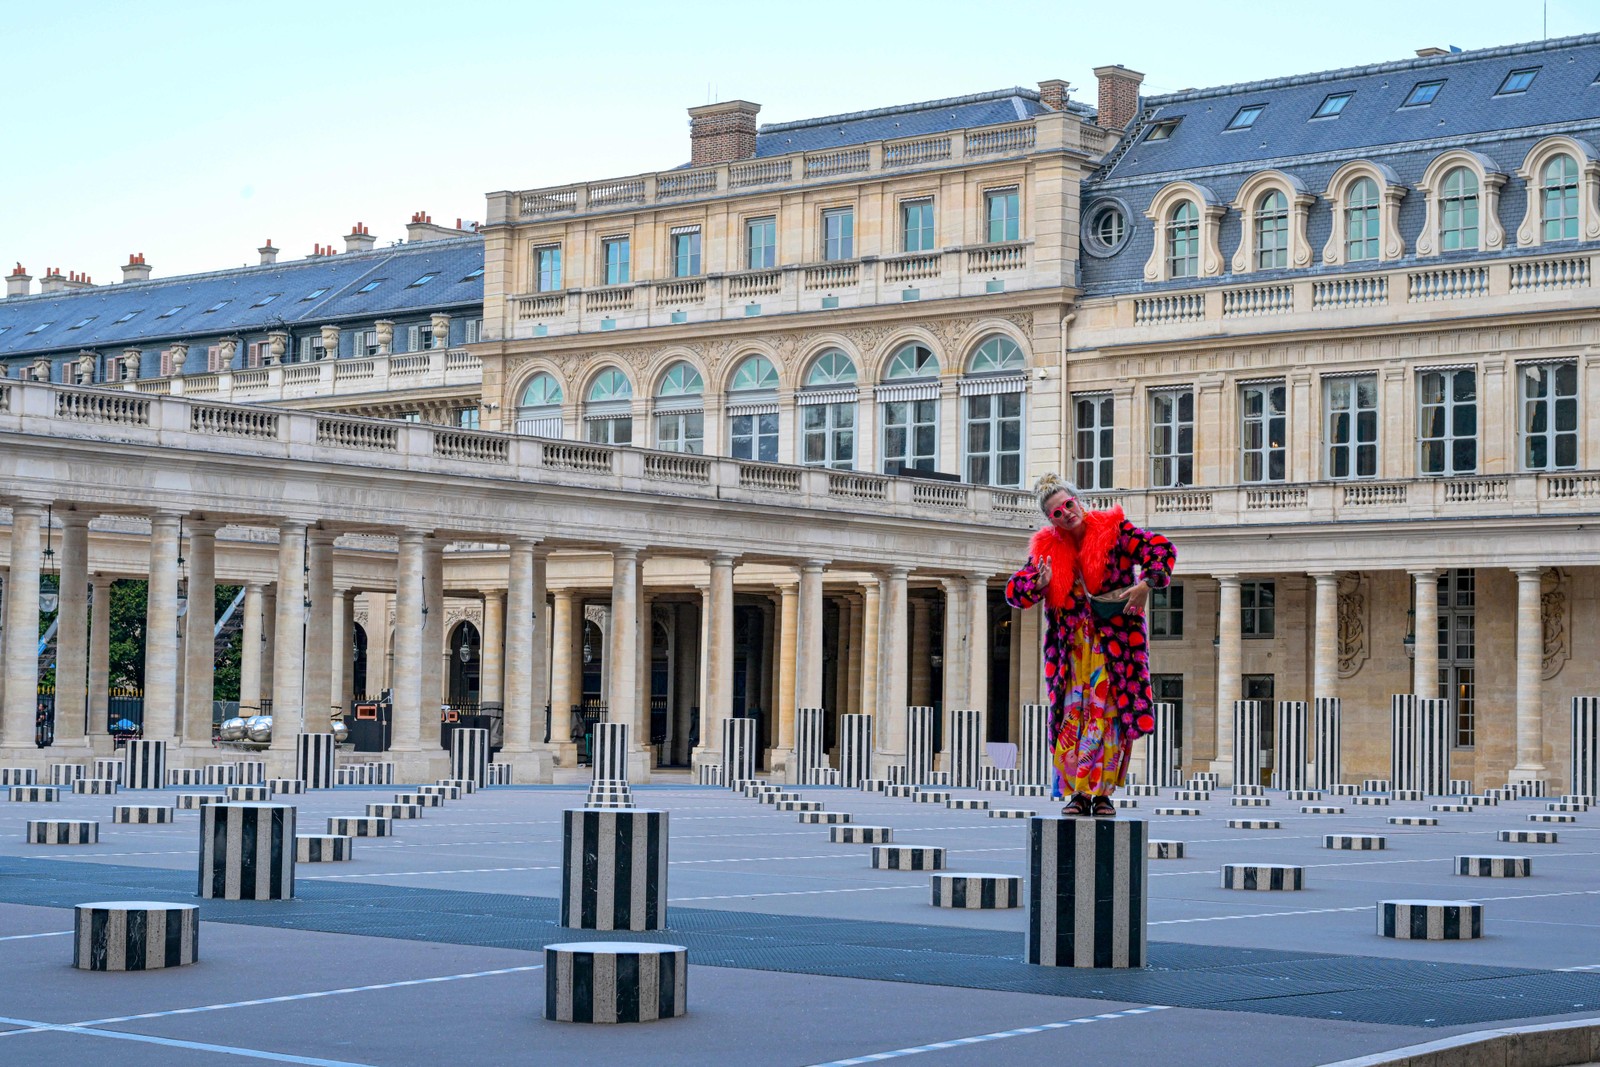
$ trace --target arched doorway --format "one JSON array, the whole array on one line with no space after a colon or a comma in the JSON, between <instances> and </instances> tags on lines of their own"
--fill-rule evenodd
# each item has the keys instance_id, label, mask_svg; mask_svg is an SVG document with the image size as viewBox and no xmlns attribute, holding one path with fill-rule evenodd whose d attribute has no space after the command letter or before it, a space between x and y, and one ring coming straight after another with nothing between
<instances>
[{"instance_id":1,"label":"arched doorway","mask_svg":"<svg viewBox=\"0 0 1600 1067\"><path fill-rule=\"evenodd\" d=\"M354 623L353 632L352 678L349 691L355 698L360 699L367 696L368 639L364 627Z\"/></svg>"},{"instance_id":2,"label":"arched doorway","mask_svg":"<svg viewBox=\"0 0 1600 1067\"><path fill-rule=\"evenodd\" d=\"M480 699L481 638L478 628L470 622L462 621L452 631L450 639L448 702L458 710L475 713Z\"/></svg>"}]
</instances>

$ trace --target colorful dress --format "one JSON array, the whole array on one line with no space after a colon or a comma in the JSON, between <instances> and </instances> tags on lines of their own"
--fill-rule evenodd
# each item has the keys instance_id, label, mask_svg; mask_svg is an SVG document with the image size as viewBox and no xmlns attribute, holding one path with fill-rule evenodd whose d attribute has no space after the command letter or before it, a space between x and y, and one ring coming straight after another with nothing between
<instances>
[{"instance_id":1,"label":"colorful dress","mask_svg":"<svg viewBox=\"0 0 1600 1067\"><path fill-rule=\"evenodd\" d=\"M1126 588L1142 578L1153 590L1168 586L1176 552L1165 537L1145 531L1124 520L1120 507L1107 511L1086 513L1082 533L1076 539L1048 527L1035 534L1028 562L1007 582L1006 597L1009 604L1023 610L1044 599L1043 667L1051 708L1049 727L1053 763L1064 792L1108 797L1125 779L1132 742L1153 728L1147 645L1143 616L1102 604L1107 614L1096 613L1089 595ZM1038 561L1050 558L1052 574L1048 589L1039 580Z\"/></svg>"}]
</instances>

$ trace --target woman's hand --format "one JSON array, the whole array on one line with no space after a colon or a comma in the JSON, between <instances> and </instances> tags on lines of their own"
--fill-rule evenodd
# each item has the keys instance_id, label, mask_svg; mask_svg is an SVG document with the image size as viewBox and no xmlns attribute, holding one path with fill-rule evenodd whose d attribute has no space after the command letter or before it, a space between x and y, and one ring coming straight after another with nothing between
<instances>
[{"instance_id":1,"label":"woman's hand","mask_svg":"<svg viewBox=\"0 0 1600 1067\"><path fill-rule=\"evenodd\" d=\"M1143 615L1150 595L1150 586L1142 580L1131 587L1125 602L1128 611L1133 614Z\"/></svg>"},{"instance_id":2,"label":"woman's hand","mask_svg":"<svg viewBox=\"0 0 1600 1067\"><path fill-rule=\"evenodd\" d=\"M1050 583L1052 572L1050 563L1048 559L1040 559L1035 567L1039 585L1043 587L1048 587Z\"/></svg>"}]
</instances>

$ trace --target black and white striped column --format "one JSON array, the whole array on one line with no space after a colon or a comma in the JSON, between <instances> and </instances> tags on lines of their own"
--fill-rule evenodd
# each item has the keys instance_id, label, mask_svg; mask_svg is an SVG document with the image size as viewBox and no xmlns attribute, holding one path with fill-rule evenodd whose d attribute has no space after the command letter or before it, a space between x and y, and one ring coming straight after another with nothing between
<instances>
[{"instance_id":1,"label":"black and white striped column","mask_svg":"<svg viewBox=\"0 0 1600 1067\"><path fill-rule=\"evenodd\" d=\"M490 730L478 728L458 728L451 735L451 778L470 780L479 785L487 784L490 744Z\"/></svg>"},{"instance_id":2,"label":"black and white striped column","mask_svg":"<svg viewBox=\"0 0 1600 1067\"><path fill-rule=\"evenodd\" d=\"M623 1023L651 1021L682 1016L687 1012L687 949L677 945L622 942L591 942L546 945L544 967L546 974L545 1019L553 1021L587 1023Z\"/></svg>"},{"instance_id":3,"label":"black and white striped column","mask_svg":"<svg viewBox=\"0 0 1600 1067\"><path fill-rule=\"evenodd\" d=\"M1261 776L1261 722L1263 702L1259 700L1240 700L1234 702L1234 729L1233 784L1247 783L1259 784Z\"/></svg>"},{"instance_id":4,"label":"black and white striped column","mask_svg":"<svg viewBox=\"0 0 1600 1067\"><path fill-rule=\"evenodd\" d=\"M1313 707L1314 723L1313 727L1315 751L1312 759L1311 788L1326 789L1339 782L1341 773L1341 700L1335 697L1317 697Z\"/></svg>"},{"instance_id":5,"label":"black and white striped column","mask_svg":"<svg viewBox=\"0 0 1600 1067\"><path fill-rule=\"evenodd\" d=\"M791 771L792 779L796 784L818 784L818 771L825 763L824 736L824 708L797 707L795 714L795 732L794 765Z\"/></svg>"},{"instance_id":6,"label":"black and white striped column","mask_svg":"<svg viewBox=\"0 0 1600 1067\"><path fill-rule=\"evenodd\" d=\"M950 727L951 731L950 744L951 761L949 785L955 788L974 789L978 787L984 747L982 735L983 715L979 710L957 709L951 712Z\"/></svg>"},{"instance_id":7,"label":"black and white striped column","mask_svg":"<svg viewBox=\"0 0 1600 1067\"><path fill-rule=\"evenodd\" d=\"M0 786L13 786L18 785L33 786L38 784L37 770L33 768L13 767L2 767L0 771Z\"/></svg>"},{"instance_id":8,"label":"black and white striped column","mask_svg":"<svg viewBox=\"0 0 1600 1067\"><path fill-rule=\"evenodd\" d=\"M1571 708L1572 721L1569 792L1581 795L1600 795L1600 696L1577 696L1572 699Z\"/></svg>"},{"instance_id":9,"label":"black and white striped column","mask_svg":"<svg viewBox=\"0 0 1600 1067\"><path fill-rule=\"evenodd\" d=\"M930 706L907 706L906 784L917 785L932 784L934 709Z\"/></svg>"},{"instance_id":10,"label":"black and white striped column","mask_svg":"<svg viewBox=\"0 0 1600 1067\"><path fill-rule=\"evenodd\" d=\"M628 781L628 755L631 738L631 723L602 721L594 723L592 736L593 742L593 779L597 781Z\"/></svg>"},{"instance_id":11,"label":"black and white striped column","mask_svg":"<svg viewBox=\"0 0 1600 1067\"><path fill-rule=\"evenodd\" d=\"M721 786L723 782L723 768L718 764L704 763L696 766L696 784L703 786Z\"/></svg>"},{"instance_id":12,"label":"black and white striped column","mask_svg":"<svg viewBox=\"0 0 1600 1067\"><path fill-rule=\"evenodd\" d=\"M59 787L44 785L15 785L10 788L10 801L15 802L59 802Z\"/></svg>"},{"instance_id":13,"label":"black and white striped column","mask_svg":"<svg viewBox=\"0 0 1600 1067\"><path fill-rule=\"evenodd\" d=\"M25 840L29 843L40 844L98 844L98 822L69 820L27 820Z\"/></svg>"},{"instance_id":14,"label":"black and white striped column","mask_svg":"<svg viewBox=\"0 0 1600 1067\"><path fill-rule=\"evenodd\" d=\"M1016 875L964 873L935 873L930 878L932 906L941 908L994 910L1018 908L1021 902L1022 878Z\"/></svg>"},{"instance_id":15,"label":"black and white striped column","mask_svg":"<svg viewBox=\"0 0 1600 1067\"><path fill-rule=\"evenodd\" d=\"M1486 855L1460 855L1455 857L1458 876L1500 878L1527 877L1531 875L1531 858L1525 857Z\"/></svg>"},{"instance_id":16,"label":"black and white striped column","mask_svg":"<svg viewBox=\"0 0 1600 1067\"><path fill-rule=\"evenodd\" d=\"M257 785L266 784L266 765L264 761L237 761L232 764L234 771L234 783L242 785Z\"/></svg>"},{"instance_id":17,"label":"black and white striped column","mask_svg":"<svg viewBox=\"0 0 1600 1067\"><path fill-rule=\"evenodd\" d=\"M1277 705L1274 742L1274 770L1278 789L1304 789L1308 787L1307 730L1307 704L1303 701L1280 701Z\"/></svg>"},{"instance_id":18,"label":"black and white striped column","mask_svg":"<svg viewBox=\"0 0 1600 1067\"><path fill-rule=\"evenodd\" d=\"M563 868L560 924L567 927L600 930L654 930L666 927L668 888L668 812L649 809L615 810L582 809L564 811Z\"/></svg>"},{"instance_id":19,"label":"black and white striped column","mask_svg":"<svg viewBox=\"0 0 1600 1067\"><path fill-rule=\"evenodd\" d=\"M873 716L865 714L844 714L839 719L840 765L840 785L848 789L859 789L862 782L872 778L872 740Z\"/></svg>"},{"instance_id":20,"label":"black and white striped column","mask_svg":"<svg viewBox=\"0 0 1600 1067\"><path fill-rule=\"evenodd\" d=\"M1176 718L1174 705L1168 702L1155 702L1152 706L1153 730L1148 736L1146 742L1146 775L1149 786L1157 788L1169 788L1179 785L1181 771L1178 765L1179 739L1176 732Z\"/></svg>"},{"instance_id":21,"label":"black and white striped column","mask_svg":"<svg viewBox=\"0 0 1600 1067\"><path fill-rule=\"evenodd\" d=\"M1225 889L1253 891L1299 891L1304 889L1304 868L1300 866L1279 864L1230 864L1223 865L1221 886Z\"/></svg>"},{"instance_id":22,"label":"black and white striped column","mask_svg":"<svg viewBox=\"0 0 1600 1067\"><path fill-rule=\"evenodd\" d=\"M1377 912L1377 931L1380 936L1397 939L1420 940L1470 940L1482 937L1483 905L1467 901L1406 900L1379 901Z\"/></svg>"},{"instance_id":23,"label":"black and white striped column","mask_svg":"<svg viewBox=\"0 0 1600 1067\"><path fill-rule=\"evenodd\" d=\"M730 788L736 783L752 780L755 776L757 737L755 718L731 717L722 721L722 747L721 756L723 777L722 784Z\"/></svg>"},{"instance_id":24,"label":"black and white striped column","mask_svg":"<svg viewBox=\"0 0 1600 1067\"><path fill-rule=\"evenodd\" d=\"M1448 794L1451 742L1450 701L1440 698L1419 698L1416 703L1417 732L1417 781L1412 787L1429 796L1442 796Z\"/></svg>"},{"instance_id":25,"label":"black and white striped column","mask_svg":"<svg viewBox=\"0 0 1600 1067\"><path fill-rule=\"evenodd\" d=\"M1051 760L1048 734L1049 706L1044 704L1022 704L1020 710L1020 735L1016 783L1023 785L1049 786L1051 782Z\"/></svg>"},{"instance_id":26,"label":"black and white striped column","mask_svg":"<svg viewBox=\"0 0 1600 1067\"><path fill-rule=\"evenodd\" d=\"M107 779L115 781L119 785L125 785L124 776L125 760L118 758L96 758L94 762L94 777L98 779Z\"/></svg>"},{"instance_id":27,"label":"black and white striped column","mask_svg":"<svg viewBox=\"0 0 1600 1067\"><path fill-rule=\"evenodd\" d=\"M1391 788L1396 789L1417 789L1417 698L1415 694L1393 694L1391 698Z\"/></svg>"},{"instance_id":28,"label":"black and white striped column","mask_svg":"<svg viewBox=\"0 0 1600 1067\"><path fill-rule=\"evenodd\" d=\"M1139 820L1095 820L1037 816L1029 822L1028 927L1026 938L1026 962L1048 966L1133 968L1146 965L1147 824Z\"/></svg>"},{"instance_id":29,"label":"black and white striped column","mask_svg":"<svg viewBox=\"0 0 1600 1067\"><path fill-rule=\"evenodd\" d=\"M351 860L353 855L353 839L347 836L337 835L298 835L294 838L297 863L341 862Z\"/></svg>"},{"instance_id":30,"label":"black and white striped column","mask_svg":"<svg viewBox=\"0 0 1600 1067\"><path fill-rule=\"evenodd\" d=\"M296 777L305 782L309 789L330 789L336 786L335 765L335 735L331 733L302 733L296 737Z\"/></svg>"},{"instance_id":31,"label":"black and white striped column","mask_svg":"<svg viewBox=\"0 0 1600 1067\"><path fill-rule=\"evenodd\" d=\"M201 784L210 785L235 785L235 770L232 764L212 764L203 766Z\"/></svg>"},{"instance_id":32,"label":"black and white striped column","mask_svg":"<svg viewBox=\"0 0 1600 1067\"><path fill-rule=\"evenodd\" d=\"M87 769L84 764L61 763L53 763L48 766L49 784L53 785L70 787L74 782L87 777Z\"/></svg>"},{"instance_id":33,"label":"black and white striped column","mask_svg":"<svg viewBox=\"0 0 1600 1067\"><path fill-rule=\"evenodd\" d=\"M151 970L192 964L198 960L198 905L148 901L109 901L75 905L73 966L79 969L110 972Z\"/></svg>"},{"instance_id":34,"label":"black and white striped column","mask_svg":"<svg viewBox=\"0 0 1600 1067\"><path fill-rule=\"evenodd\" d=\"M167 744L166 740L129 739L126 747L125 786L130 789L160 789L165 788Z\"/></svg>"},{"instance_id":35,"label":"black and white striped column","mask_svg":"<svg viewBox=\"0 0 1600 1067\"><path fill-rule=\"evenodd\" d=\"M269 900L292 899L294 894L296 808L288 805L253 803L206 805L200 812L199 896L206 899L249 900Z\"/></svg>"}]
</instances>

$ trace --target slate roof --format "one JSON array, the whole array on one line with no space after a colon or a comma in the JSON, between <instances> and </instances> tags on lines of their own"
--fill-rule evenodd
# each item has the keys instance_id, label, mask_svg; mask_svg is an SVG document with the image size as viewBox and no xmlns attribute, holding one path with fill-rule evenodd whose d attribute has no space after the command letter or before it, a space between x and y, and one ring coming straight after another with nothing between
<instances>
[{"instance_id":1,"label":"slate roof","mask_svg":"<svg viewBox=\"0 0 1600 1067\"><path fill-rule=\"evenodd\" d=\"M1459 143L1505 131L1600 122L1600 33L1426 58L1421 58L1144 98L1126 150L1110 161L1095 183L1107 187L1162 175L1185 175L1260 161L1326 154L1357 158L1365 149L1448 138ZM1533 84L1522 94L1496 95L1508 73L1538 67ZM1431 105L1402 107L1417 82L1445 81ZM1353 94L1337 118L1311 118L1331 93ZM1242 106L1266 105L1249 130L1225 129ZM1182 120L1166 141L1144 140L1152 125L1171 119Z\"/></svg>"},{"instance_id":2,"label":"slate roof","mask_svg":"<svg viewBox=\"0 0 1600 1067\"><path fill-rule=\"evenodd\" d=\"M1048 110L1039 101L1039 92L1018 87L964 96L791 122L762 125L758 128L756 154L757 158L892 139L923 136L966 128L1013 123L1029 119ZM1090 119L1096 114L1093 108L1071 100L1067 110Z\"/></svg>"},{"instance_id":3,"label":"slate roof","mask_svg":"<svg viewBox=\"0 0 1600 1067\"><path fill-rule=\"evenodd\" d=\"M467 277L483 266L483 238L473 235L277 264L87 288L0 300L0 357L122 346L147 346L160 339L237 334L360 318L365 320L483 304L482 276ZM368 294L357 291L380 278L382 282ZM412 284L430 273L434 277L418 287Z\"/></svg>"}]
</instances>

